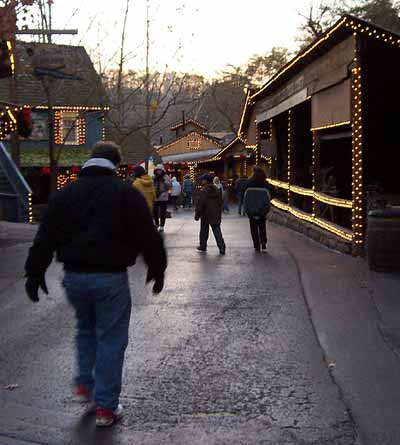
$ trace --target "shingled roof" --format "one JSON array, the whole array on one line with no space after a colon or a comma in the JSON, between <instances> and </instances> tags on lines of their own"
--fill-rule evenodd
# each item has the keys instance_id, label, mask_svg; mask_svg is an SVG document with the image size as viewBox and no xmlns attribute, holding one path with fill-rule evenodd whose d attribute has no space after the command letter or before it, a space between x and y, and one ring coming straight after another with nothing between
<instances>
[{"instance_id":1,"label":"shingled roof","mask_svg":"<svg viewBox=\"0 0 400 445\"><path fill-rule=\"evenodd\" d=\"M35 57L44 57L56 66L61 59L65 64L67 73L82 78L82 80L52 79L53 105L69 107L102 107L107 106L105 92L100 77L96 71L91 60L84 47L41 43L18 42L16 50L17 58L16 74L17 78L17 95L16 100L11 100L9 79L0 79L0 102L12 102L18 105L40 106L47 105L47 99L40 80L33 75L33 69Z\"/></svg>"},{"instance_id":2,"label":"shingled roof","mask_svg":"<svg viewBox=\"0 0 400 445\"><path fill-rule=\"evenodd\" d=\"M206 131L207 129L207 127L201 123L195 120L190 118L191 119L186 119L185 121L181 121L175 125L170 128L171 131L174 131L178 129L179 128L184 127L187 125L191 124L201 130Z\"/></svg>"}]
</instances>

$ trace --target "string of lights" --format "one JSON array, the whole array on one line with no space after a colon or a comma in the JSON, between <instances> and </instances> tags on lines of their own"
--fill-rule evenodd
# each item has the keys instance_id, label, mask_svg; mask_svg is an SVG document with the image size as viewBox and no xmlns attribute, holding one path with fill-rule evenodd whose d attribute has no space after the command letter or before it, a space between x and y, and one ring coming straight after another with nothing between
<instances>
[{"instance_id":1,"label":"string of lights","mask_svg":"<svg viewBox=\"0 0 400 445\"><path fill-rule=\"evenodd\" d=\"M334 206L344 208L353 208L353 201L344 199L333 197L320 192L315 191L315 189L309 189L294 185L289 185L289 183L284 182L268 178L267 181L272 185L278 188L285 189L300 195L312 197L316 200L323 203Z\"/></svg>"},{"instance_id":2,"label":"string of lights","mask_svg":"<svg viewBox=\"0 0 400 445\"><path fill-rule=\"evenodd\" d=\"M353 241L353 236L351 232L334 224L328 222L307 213L303 212L288 205L274 198L271 202L273 206L279 209L287 212L291 214L297 218L307 222L313 223L326 230L338 236L347 241Z\"/></svg>"},{"instance_id":3,"label":"string of lights","mask_svg":"<svg viewBox=\"0 0 400 445\"><path fill-rule=\"evenodd\" d=\"M188 139L187 147L191 152L195 149L194 144L195 140L197 145L196 144L197 149L200 148L202 140L213 143L216 147L220 148L224 147L220 143L202 134L195 131L193 131L163 146L158 149L158 153L165 156L175 154L172 150L168 151L169 148L174 146L181 142L184 139ZM191 141L193 142L193 146L191 145Z\"/></svg>"},{"instance_id":4,"label":"string of lights","mask_svg":"<svg viewBox=\"0 0 400 445\"><path fill-rule=\"evenodd\" d=\"M13 76L15 72L15 60L14 53L11 41L7 41L7 46L10 56L11 72Z\"/></svg>"},{"instance_id":5,"label":"string of lights","mask_svg":"<svg viewBox=\"0 0 400 445\"><path fill-rule=\"evenodd\" d=\"M110 107L90 106L52 106L52 109L56 110L69 111L67 112L88 111L106 111L110 110ZM37 109L41 109L46 110L49 108L47 105L24 105L23 108Z\"/></svg>"},{"instance_id":6,"label":"string of lights","mask_svg":"<svg viewBox=\"0 0 400 445\"><path fill-rule=\"evenodd\" d=\"M353 119L352 128L353 134L352 175L353 204L352 213L352 218L354 241L357 247L361 247L363 243L364 224L363 207L363 171L362 166L363 144L362 104L362 88L361 67L357 67L352 69L352 90L353 112Z\"/></svg>"},{"instance_id":7,"label":"string of lights","mask_svg":"<svg viewBox=\"0 0 400 445\"><path fill-rule=\"evenodd\" d=\"M253 100L264 91L274 82L275 82L284 74L316 48L326 41L347 21L347 17L345 17L340 21L324 35L306 50L293 59L289 64L287 64L285 68L280 71L268 82L249 98Z\"/></svg>"},{"instance_id":8,"label":"string of lights","mask_svg":"<svg viewBox=\"0 0 400 445\"><path fill-rule=\"evenodd\" d=\"M33 213L32 194L33 193L28 193L28 220L30 224L33 224L34 220Z\"/></svg>"},{"instance_id":9,"label":"string of lights","mask_svg":"<svg viewBox=\"0 0 400 445\"><path fill-rule=\"evenodd\" d=\"M335 128L343 126L350 125L351 123L351 121L343 121L333 124L331 124L323 126L312 128L311 129L312 132Z\"/></svg>"},{"instance_id":10,"label":"string of lights","mask_svg":"<svg viewBox=\"0 0 400 445\"><path fill-rule=\"evenodd\" d=\"M379 40L383 40L384 42L395 46L400 47L400 38L396 35L372 25L368 25L354 20L346 21L345 25L353 30L354 33L359 34L359 33L368 35L368 36Z\"/></svg>"}]
</instances>

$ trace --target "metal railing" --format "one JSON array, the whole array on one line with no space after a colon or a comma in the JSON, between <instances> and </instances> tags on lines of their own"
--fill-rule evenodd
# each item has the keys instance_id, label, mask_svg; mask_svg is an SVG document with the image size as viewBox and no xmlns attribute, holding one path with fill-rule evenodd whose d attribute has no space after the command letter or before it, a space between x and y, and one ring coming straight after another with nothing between
<instances>
[{"instance_id":1,"label":"metal railing","mask_svg":"<svg viewBox=\"0 0 400 445\"><path fill-rule=\"evenodd\" d=\"M6 205L11 211L12 216L10 218L16 222L31 222L32 218L31 199L32 191L20 171L12 160L3 143L0 141L0 173L7 187L7 190L1 190L0 197L0 201L2 205Z\"/></svg>"}]
</instances>

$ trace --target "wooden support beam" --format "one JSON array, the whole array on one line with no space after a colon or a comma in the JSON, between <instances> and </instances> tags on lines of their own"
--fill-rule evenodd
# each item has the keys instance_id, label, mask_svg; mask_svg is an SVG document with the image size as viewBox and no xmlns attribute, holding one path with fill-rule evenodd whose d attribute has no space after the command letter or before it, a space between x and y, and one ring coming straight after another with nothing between
<instances>
[{"instance_id":1,"label":"wooden support beam","mask_svg":"<svg viewBox=\"0 0 400 445\"><path fill-rule=\"evenodd\" d=\"M24 30L19 30L15 33L18 35L71 35L75 35L79 34L77 29L57 30L49 30L31 29L28 29Z\"/></svg>"}]
</instances>

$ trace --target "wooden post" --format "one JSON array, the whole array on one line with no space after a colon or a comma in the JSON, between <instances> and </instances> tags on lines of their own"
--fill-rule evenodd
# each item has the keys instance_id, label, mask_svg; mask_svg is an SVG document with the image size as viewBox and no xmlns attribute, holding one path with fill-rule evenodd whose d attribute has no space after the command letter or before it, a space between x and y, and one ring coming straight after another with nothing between
<instances>
[{"instance_id":1,"label":"wooden post","mask_svg":"<svg viewBox=\"0 0 400 445\"><path fill-rule=\"evenodd\" d=\"M321 159L320 151L321 145L320 140L320 136L319 132L315 131L313 133L313 142L312 159L313 163L312 167L312 171L313 191L321 191L321 163L320 159ZM318 201L313 198L313 217L318 217L320 214L320 206Z\"/></svg>"},{"instance_id":2,"label":"wooden post","mask_svg":"<svg viewBox=\"0 0 400 445\"><path fill-rule=\"evenodd\" d=\"M270 120L269 136L272 147L275 147L275 151L271 150L271 158L270 173L270 177L273 178L277 179L277 159L276 146L277 148L276 141L276 129L272 117Z\"/></svg>"},{"instance_id":3,"label":"wooden post","mask_svg":"<svg viewBox=\"0 0 400 445\"><path fill-rule=\"evenodd\" d=\"M290 187L292 180L292 114L290 109L288 112L287 139L287 181L289 185L288 190L288 205L292 205L292 198L291 194Z\"/></svg>"},{"instance_id":4,"label":"wooden post","mask_svg":"<svg viewBox=\"0 0 400 445\"><path fill-rule=\"evenodd\" d=\"M17 89L17 61L16 40L15 38L11 39L10 57L14 64L12 75L9 79L10 102L14 104L18 104ZM19 142L18 129L11 133L11 156L14 162L19 169L20 166L20 146Z\"/></svg>"},{"instance_id":5,"label":"wooden post","mask_svg":"<svg viewBox=\"0 0 400 445\"><path fill-rule=\"evenodd\" d=\"M226 158L223 162L224 162L224 179L227 180L228 178L228 163Z\"/></svg>"}]
</instances>

